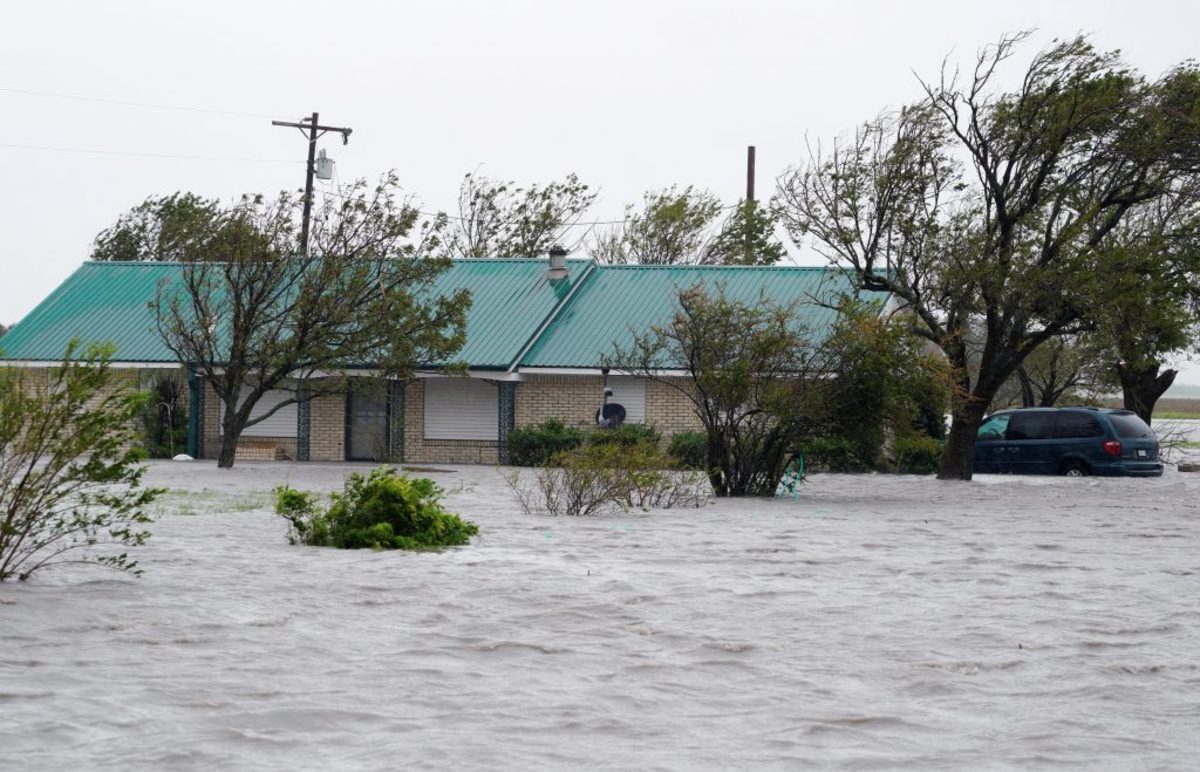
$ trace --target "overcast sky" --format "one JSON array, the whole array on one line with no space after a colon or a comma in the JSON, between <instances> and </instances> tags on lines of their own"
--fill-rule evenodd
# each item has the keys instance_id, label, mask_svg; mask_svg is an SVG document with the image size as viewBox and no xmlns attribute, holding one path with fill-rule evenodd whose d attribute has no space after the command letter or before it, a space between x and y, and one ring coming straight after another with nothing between
<instances>
[{"instance_id":1,"label":"overcast sky","mask_svg":"<svg viewBox=\"0 0 1200 772\"><path fill-rule=\"evenodd\" d=\"M917 96L916 74L933 76L945 56L964 62L1006 30L1039 29L1026 55L1054 38L1088 31L1103 48L1121 48L1130 63L1152 75L1198 53L1199 6L1183 0L947 2L583 1L275 2L43 2L6 5L0 37L0 169L4 244L0 257L0 324L18 321L85 259L93 236L146 196L186 190L227 200L243 192L274 192L303 185L305 142L297 130L271 127L271 118L294 120L318 110L323 123L354 128L347 148L332 134L323 142L343 181L394 169L427 210L452 209L460 176L473 169L497 178L540 183L573 172L601 191L592 219L615 219L646 190L675 183L702 186L733 202L745 191L745 146L758 146L758 196L768 196L778 173L801 156L804 137L829 138L886 107L902 104ZM188 108L175 110L38 95L29 92ZM1200 384L1200 368L1191 367L1180 380Z\"/></svg>"}]
</instances>

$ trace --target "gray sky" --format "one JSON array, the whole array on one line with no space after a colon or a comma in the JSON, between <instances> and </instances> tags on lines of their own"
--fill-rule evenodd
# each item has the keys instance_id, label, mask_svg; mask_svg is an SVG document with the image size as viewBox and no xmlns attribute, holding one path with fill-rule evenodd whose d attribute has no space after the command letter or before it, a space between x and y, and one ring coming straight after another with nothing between
<instances>
[{"instance_id":1,"label":"gray sky","mask_svg":"<svg viewBox=\"0 0 1200 772\"><path fill-rule=\"evenodd\" d=\"M601 192L591 219L615 219L646 190L676 183L706 187L731 202L743 194L745 145L757 145L759 197L770 195L776 175L802 154L804 135L827 139L886 107L906 103L918 94L914 72L932 77L946 54L963 63L1005 31L1038 27L1027 54L1054 38L1088 31L1103 48L1121 48L1130 63L1152 75L1196 54L1200 7L1183 0L1143 0L1137 3L1009 0L1003 3L940 2L590 1L266 2L43 2L7 6L0 38L0 158L4 172L0 210L6 242L0 255L0 323L15 323L85 259L93 236L146 196L185 190L220 198L303 186L305 142L297 130L271 127L270 118L293 120L317 110L323 123L354 128L349 147L332 134L323 142L343 181L394 169L427 210L452 209L460 176L477 167L487 176L541 183L574 172ZM233 114L161 109L33 95L24 91L223 111ZM1200 384L1200 367L1192 366L1180 380Z\"/></svg>"}]
</instances>

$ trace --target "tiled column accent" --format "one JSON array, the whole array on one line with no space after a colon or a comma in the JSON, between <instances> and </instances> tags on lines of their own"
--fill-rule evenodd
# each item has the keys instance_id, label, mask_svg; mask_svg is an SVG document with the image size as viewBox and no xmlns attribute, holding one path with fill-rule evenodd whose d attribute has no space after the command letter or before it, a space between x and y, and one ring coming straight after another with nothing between
<instances>
[{"instance_id":1,"label":"tiled column accent","mask_svg":"<svg viewBox=\"0 0 1200 772\"><path fill-rule=\"evenodd\" d=\"M510 463L508 440L508 434L515 426L517 382L509 381L502 381L497 383L499 400L498 455L500 465L506 465Z\"/></svg>"},{"instance_id":2,"label":"tiled column accent","mask_svg":"<svg viewBox=\"0 0 1200 772\"><path fill-rule=\"evenodd\" d=\"M402 463L405 459L405 395L406 385L404 381L391 380L388 384L388 420L389 460L396 463Z\"/></svg>"},{"instance_id":3,"label":"tiled column accent","mask_svg":"<svg viewBox=\"0 0 1200 772\"><path fill-rule=\"evenodd\" d=\"M296 460L301 462L310 461L311 413L311 388L302 383L298 386L297 423L297 439Z\"/></svg>"}]
</instances>

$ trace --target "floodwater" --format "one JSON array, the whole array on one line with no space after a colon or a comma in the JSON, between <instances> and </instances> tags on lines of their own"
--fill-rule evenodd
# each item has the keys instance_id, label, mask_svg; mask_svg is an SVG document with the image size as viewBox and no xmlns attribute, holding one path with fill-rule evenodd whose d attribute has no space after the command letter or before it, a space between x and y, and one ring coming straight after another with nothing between
<instances>
[{"instance_id":1,"label":"floodwater","mask_svg":"<svg viewBox=\"0 0 1200 772\"><path fill-rule=\"evenodd\" d=\"M721 501L708 507L579 519L535 517L519 513L494 468L466 467L430 474L449 490L449 506L482 525L475 545L435 554L353 552L287 546L284 522L269 513L267 490L283 481L314 490L332 490L350 466L250 463L224 474L205 463L154 465L149 482L173 488L140 560L147 573L139 580L97 567L66 567L45 572L24 585L0 585L0 768L17 770L110 768L126 770L468 768L546 769L961 768L1198 768L1200 757L1200 474L1169 473L1158 480L987 477L972 483L939 483L930 478L814 475L796 499Z\"/></svg>"}]
</instances>

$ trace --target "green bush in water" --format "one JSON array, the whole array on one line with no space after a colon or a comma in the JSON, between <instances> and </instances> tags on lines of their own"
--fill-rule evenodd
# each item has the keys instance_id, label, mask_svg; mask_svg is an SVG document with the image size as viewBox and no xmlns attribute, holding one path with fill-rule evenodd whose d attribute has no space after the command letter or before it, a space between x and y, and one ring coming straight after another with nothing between
<instances>
[{"instance_id":1,"label":"green bush in water","mask_svg":"<svg viewBox=\"0 0 1200 772\"><path fill-rule=\"evenodd\" d=\"M686 468L701 469L706 468L707 436L705 432L694 431L696 432L683 432L673 435L667 451L668 455L680 465Z\"/></svg>"},{"instance_id":2,"label":"green bush in water","mask_svg":"<svg viewBox=\"0 0 1200 772\"><path fill-rule=\"evenodd\" d=\"M904 474L932 474L938 471L944 448L944 442L923 435L894 439L891 450L895 471Z\"/></svg>"},{"instance_id":3,"label":"green bush in water","mask_svg":"<svg viewBox=\"0 0 1200 772\"><path fill-rule=\"evenodd\" d=\"M444 510L440 501L443 492L433 481L423 478L410 478L389 467L380 467L365 477L354 472L347 476L343 493L333 493L330 508L322 513L315 496L283 486L276 489L276 512L290 521L289 541L294 544L343 548L402 549L426 549L467 544L478 531L478 526Z\"/></svg>"},{"instance_id":4,"label":"green bush in water","mask_svg":"<svg viewBox=\"0 0 1200 772\"><path fill-rule=\"evenodd\" d=\"M651 426L631 423L612 428L599 428L587 435L587 443L592 446L614 444L629 448L633 448L643 444L657 445L661 438L661 434Z\"/></svg>"},{"instance_id":5,"label":"green bush in water","mask_svg":"<svg viewBox=\"0 0 1200 772\"><path fill-rule=\"evenodd\" d=\"M840 437L824 437L809 440L800 444L797 450L804 460L806 469L813 471L840 472L856 472L868 470L868 465L858 456L858 444L852 439Z\"/></svg>"},{"instance_id":6,"label":"green bush in water","mask_svg":"<svg viewBox=\"0 0 1200 772\"><path fill-rule=\"evenodd\" d=\"M512 429L508 434L508 444L511 464L517 466L541 466L548 462L550 458L559 453L580 447L584 441L584 433L579 429L565 426L561 420L551 419L540 424Z\"/></svg>"}]
</instances>

